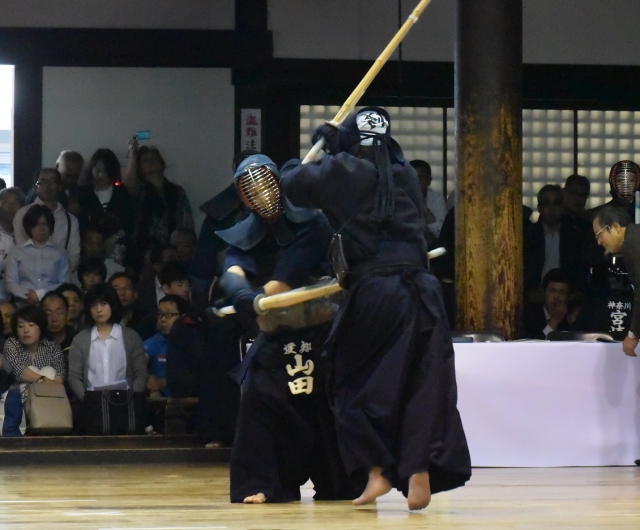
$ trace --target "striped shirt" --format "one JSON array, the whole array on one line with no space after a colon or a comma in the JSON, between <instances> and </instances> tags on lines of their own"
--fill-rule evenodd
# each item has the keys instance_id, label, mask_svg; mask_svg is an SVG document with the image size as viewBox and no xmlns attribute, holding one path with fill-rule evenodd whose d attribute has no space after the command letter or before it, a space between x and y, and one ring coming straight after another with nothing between
<instances>
[{"instance_id":1,"label":"striped shirt","mask_svg":"<svg viewBox=\"0 0 640 530\"><path fill-rule=\"evenodd\" d=\"M65 365L63 353L59 345L53 341L46 339L41 340L37 351L33 359L29 352L15 337L11 337L5 343L3 352L11 366L11 372L14 378L19 381L25 369L32 365L39 370L49 365L55 369L56 377L60 377L64 379L66 375Z\"/></svg>"}]
</instances>

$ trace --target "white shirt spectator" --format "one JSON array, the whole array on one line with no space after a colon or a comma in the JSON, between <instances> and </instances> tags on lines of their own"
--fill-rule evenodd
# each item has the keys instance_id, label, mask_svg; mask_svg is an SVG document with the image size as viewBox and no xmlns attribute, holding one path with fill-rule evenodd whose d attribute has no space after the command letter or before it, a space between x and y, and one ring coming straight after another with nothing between
<instances>
[{"instance_id":1,"label":"white shirt spectator","mask_svg":"<svg viewBox=\"0 0 640 530\"><path fill-rule=\"evenodd\" d=\"M428 188L426 196L426 206L432 213L436 219L436 222L428 224L427 227L435 237L439 236L443 223L447 213L447 205L442 193Z\"/></svg>"},{"instance_id":2,"label":"white shirt spectator","mask_svg":"<svg viewBox=\"0 0 640 530\"><path fill-rule=\"evenodd\" d=\"M121 385L125 388L127 387L127 362L122 331L120 324L115 323L112 328L110 335L106 339L102 339L98 333L97 327L93 326L91 333L91 343L89 357L88 384L88 390L93 390L108 386Z\"/></svg>"},{"instance_id":3,"label":"white shirt spectator","mask_svg":"<svg viewBox=\"0 0 640 530\"><path fill-rule=\"evenodd\" d=\"M9 253L14 245L13 236L0 229L0 303L8 300L9 296L6 291L5 284L5 262Z\"/></svg>"},{"instance_id":4,"label":"white shirt spectator","mask_svg":"<svg viewBox=\"0 0 640 530\"><path fill-rule=\"evenodd\" d=\"M54 290L61 284L69 281L69 266L66 254L51 242L51 237L43 246L37 247L30 238L24 244L14 245L6 261L5 280L6 291L19 298L26 298L29 291L34 290L40 300L48 292Z\"/></svg>"},{"instance_id":5,"label":"white shirt spectator","mask_svg":"<svg viewBox=\"0 0 640 530\"><path fill-rule=\"evenodd\" d=\"M70 269L72 273L76 270L80 259L80 237L78 220L74 215L68 214L62 205L58 201L54 216L55 224L51 240L54 245L65 251L68 257ZM23 219L26 212L32 205L32 203L21 208L16 214L13 221L15 242L18 245L25 243L29 238L23 227ZM37 204L44 205L41 199L37 197L33 204ZM72 222L69 230L68 218ZM66 244L67 240L67 235L69 235L68 245Z\"/></svg>"}]
</instances>

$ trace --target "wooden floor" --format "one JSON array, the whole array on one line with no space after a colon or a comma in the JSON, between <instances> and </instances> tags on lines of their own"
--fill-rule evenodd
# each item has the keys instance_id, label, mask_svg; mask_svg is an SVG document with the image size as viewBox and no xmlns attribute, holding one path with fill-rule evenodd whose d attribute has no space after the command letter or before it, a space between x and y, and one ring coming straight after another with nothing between
<instances>
[{"instance_id":1,"label":"wooden floor","mask_svg":"<svg viewBox=\"0 0 640 530\"><path fill-rule=\"evenodd\" d=\"M248 530L285 529L306 529L339 530L388 528L469 529L524 528L549 530L553 528L602 529L640 529L640 467L600 468L500 469L476 469L468 486L452 492L436 495L428 509L419 513L408 513L403 496L394 491L374 505L356 509L348 503L313 502L311 488L303 488L303 502L283 505L233 505L228 502L228 470L225 466L202 465L148 465L140 466L112 465L108 466L45 466L7 467L0 469L0 529L118 529L145 530L244 529Z\"/></svg>"}]
</instances>

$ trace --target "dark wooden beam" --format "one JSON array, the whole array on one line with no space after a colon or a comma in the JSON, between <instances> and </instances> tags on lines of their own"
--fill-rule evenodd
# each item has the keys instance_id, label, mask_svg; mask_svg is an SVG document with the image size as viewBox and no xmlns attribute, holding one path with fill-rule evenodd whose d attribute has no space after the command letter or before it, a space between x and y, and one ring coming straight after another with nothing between
<instances>
[{"instance_id":1,"label":"dark wooden beam","mask_svg":"<svg viewBox=\"0 0 640 530\"><path fill-rule=\"evenodd\" d=\"M462 330L499 332L511 340L521 333L523 276L522 247L523 243L522 174L522 0L458 0L455 68L456 152L458 188L456 208L456 261L457 327Z\"/></svg>"}]
</instances>

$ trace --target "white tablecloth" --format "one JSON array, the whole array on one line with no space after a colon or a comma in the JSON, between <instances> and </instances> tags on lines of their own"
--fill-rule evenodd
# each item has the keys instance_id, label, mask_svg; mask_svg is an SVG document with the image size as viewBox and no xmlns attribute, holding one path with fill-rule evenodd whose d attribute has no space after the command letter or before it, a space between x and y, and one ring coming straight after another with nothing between
<instances>
[{"instance_id":1,"label":"white tablecloth","mask_svg":"<svg viewBox=\"0 0 640 530\"><path fill-rule=\"evenodd\" d=\"M630 358L623 354L621 344L558 342L516 343L489 343L455 344L457 377L459 398L458 403L474 466L524 467L631 465L640 457L640 358Z\"/></svg>"}]
</instances>

